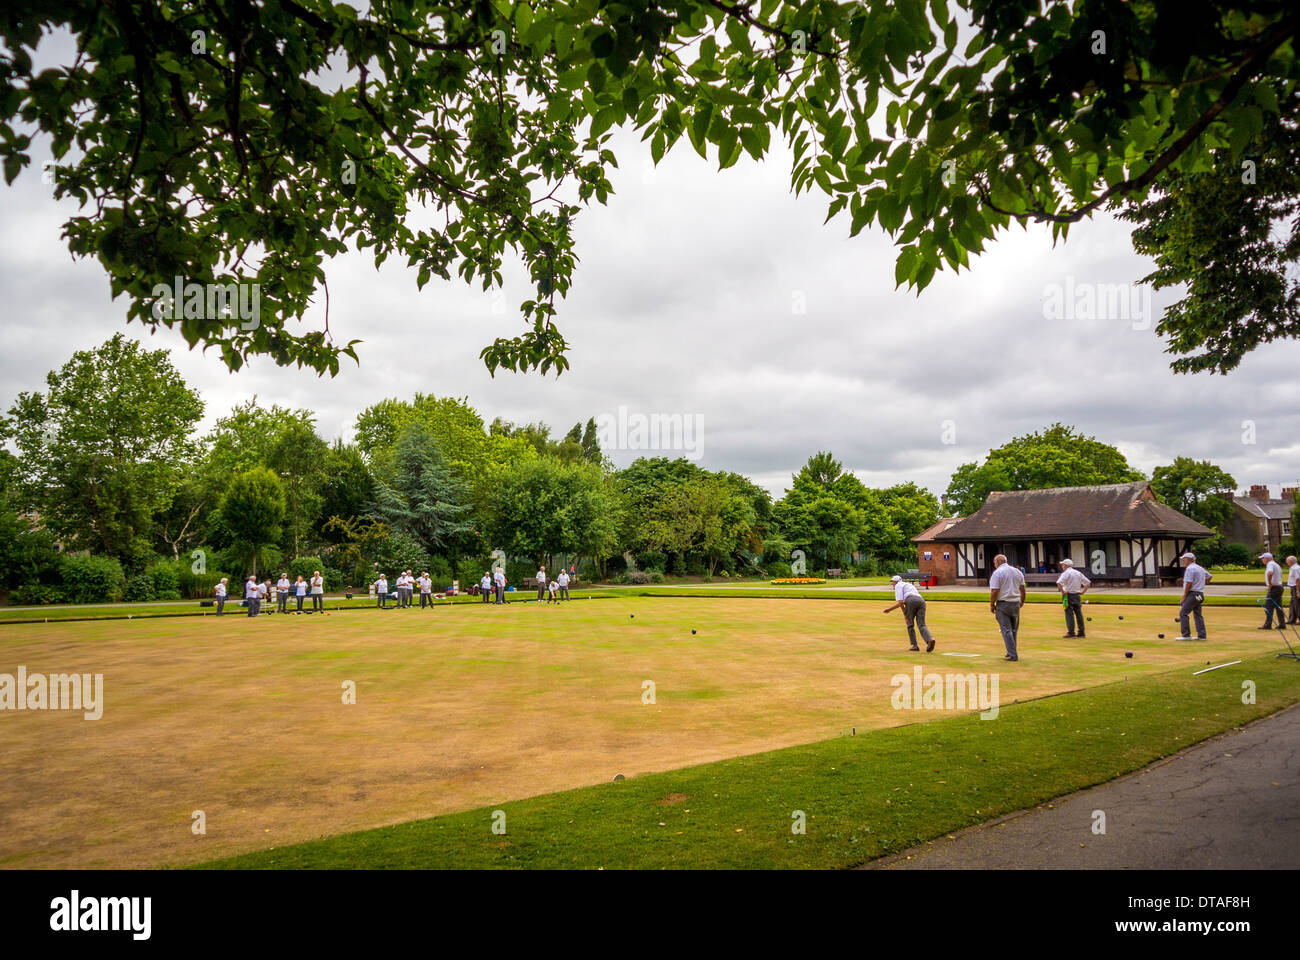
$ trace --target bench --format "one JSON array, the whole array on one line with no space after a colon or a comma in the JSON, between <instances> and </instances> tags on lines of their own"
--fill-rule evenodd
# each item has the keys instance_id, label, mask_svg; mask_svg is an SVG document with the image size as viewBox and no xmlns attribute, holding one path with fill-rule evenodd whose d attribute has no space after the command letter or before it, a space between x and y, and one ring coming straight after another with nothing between
<instances>
[{"instance_id":1,"label":"bench","mask_svg":"<svg viewBox=\"0 0 1300 960\"><path fill-rule=\"evenodd\" d=\"M1024 574L1025 580L1027 585L1033 584L1044 585L1055 585L1060 575L1052 573L1041 573L1033 572Z\"/></svg>"},{"instance_id":2,"label":"bench","mask_svg":"<svg viewBox=\"0 0 1300 960\"><path fill-rule=\"evenodd\" d=\"M844 576L842 569L836 568L826 570L826 576L828 579L833 578L838 578Z\"/></svg>"},{"instance_id":3,"label":"bench","mask_svg":"<svg viewBox=\"0 0 1300 960\"><path fill-rule=\"evenodd\" d=\"M909 569L902 575L902 579L908 582L916 583L924 588L928 589L936 583L935 575L929 573L923 574L917 569Z\"/></svg>"}]
</instances>

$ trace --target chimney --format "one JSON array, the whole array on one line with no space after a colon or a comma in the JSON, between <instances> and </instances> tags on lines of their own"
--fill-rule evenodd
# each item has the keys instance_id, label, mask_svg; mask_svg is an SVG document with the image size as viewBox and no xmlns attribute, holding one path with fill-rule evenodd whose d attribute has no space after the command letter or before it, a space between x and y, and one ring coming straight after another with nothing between
<instances>
[{"instance_id":1,"label":"chimney","mask_svg":"<svg viewBox=\"0 0 1300 960\"><path fill-rule=\"evenodd\" d=\"M1269 489L1267 485L1253 485L1250 487L1249 498L1258 501L1266 501L1270 499Z\"/></svg>"},{"instance_id":2,"label":"chimney","mask_svg":"<svg viewBox=\"0 0 1300 960\"><path fill-rule=\"evenodd\" d=\"M1281 498L1284 500L1293 500L1300 491L1300 487L1283 487L1281 493Z\"/></svg>"}]
</instances>

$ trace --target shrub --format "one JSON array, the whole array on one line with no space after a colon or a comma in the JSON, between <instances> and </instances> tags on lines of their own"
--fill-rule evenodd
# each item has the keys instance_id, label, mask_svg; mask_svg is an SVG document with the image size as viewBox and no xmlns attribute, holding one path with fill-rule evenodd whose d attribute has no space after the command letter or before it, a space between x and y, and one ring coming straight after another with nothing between
<instances>
[{"instance_id":1,"label":"shrub","mask_svg":"<svg viewBox=\"0 0 1300 960\"><path fill-rule=\"evenodd\" d=\"M626 575L626 582L635 585L647 585L655 582L654 577L659 576L659 582L662 582L663 575L657 571L652 571L635 570L629 571Z\"/></svg>"},{"instance_id":2,"label":"shrub","mask_svg":"<svg viewBox=\"0 0 1300 960\"><path fill-rule=\"evenodd\" d=\"M293 559L288 566L289 581L294 582L298 576L302 576L304 580L309 582L315 571L320 570L325 580L325 589L333 589L342 584L336 582L332 584L329 577L326 573L324 564L318 556L301 556Z\"/></svg>"},{"instance_id":3,"label":"shrub","mask_svg":"<svg viewBox=\"0 0 1300 960\"><path fill-rule=\"evenodd\" d=\"M327 592L341 590L346 586L344 574L336 568L325 566L320 568L322 572L323 581L323 589Z\"/></svg>"},{"instance_id":4,"label":"shrub","mask_svg":"<svg viewBox=\"0 0 1300 960\"><path fill-rule=\"evenodd\" d=\"M656 570L650 572L651 582L658 584L664 582L664 575Z\"/></svg>"},{"instance_id":5,"label":"shrub","mask_svg":"<svg viewBox=\"0 0 1300 960\"><path fill-rule=\"evenodd\" d=\"M685 566L685 573L689 576L700 576L706 573L706 567L702 559L698 556L692 555L687 560Z\"/></svg>"},{"instance_id":6,"label":"shrub","mask_svg":"<svg viewBox=\"0 0 1300 960\"><path fill-rule=\"evenodd\" d=\"M791 567L788 562L775 560L764 564L764 572L771 578L789 578L792 574Z\"/></svg>"},{"instance_id":7,"label":"shrub","mask_svg":"<svg viewBox=\"0 0 1300 960\"><path fill-rule=\"evenodd\" d=\"M181 600L180 579L177 561L163 559L159 559L146 567L141 575L150 580L155 598L159 600Z\"/></svg>"},{"instance_id":8,"label":"shrub","mask_svg":"<svg viewBox=\"0 0 1300 960\"><path fill-rule=\"evenodd\" d=\"M604 565L605 575L611 579L624 573L627 568L627 563L625 558L622 554L618 554L605 559Z\"/></svg>"},{"instance_id":9,"label":"shrub","mask_svg":"<svg viewBox=\"0 0 1300 960\"><path fill-rule=\"evenodd\" d=\"M667 569L668 558L662 551L649 550L636 553L634 557L638 569L645 571L657 570L663 572Z\"/></svg>"},{"instance_id":10,"label":"shrub","mask_svg":"<svg viewBox=\"0 0 1300 960\"><path fill-rule=\"evenodd\" d=\"M148 602L158 599L153 578L145 573L139 573L127 578L123 598L126 602Z\"/></svg>"},{"instance_id":11,"label":"shrub","mask_svg":"<svg viewBox=\"0 0 1300 960\"><path fill-rule=\"evenodd\" d=\"M444 557L432 557L427 565L414 569L414 573L417 577L422 570L427 570L437 589L444 589L449 586L453 577L451 563Z\"/></svg>"},{"instance_id":12,"label":"shrub","mask_svg":"<svg viewBox=\"0 0 1300 960\"><path fill-rule=\"evenodd\" d=\"M124 593L126 582L122 567L116 558L97 556L75 555L64 555L60 567L64 596L69 603L95 603L120 601Z\"/></svg>"},{"instance_id":13,"label":"shrub","mask_svg":"<svg viewBox=\"0 0 1300 960\"><path fill-rule=\"evenodd\" d=\"M462 591L468 590L470 586L479 584L484 573L490 570L491 560L470 557L460 559L455 566L456 576Z\"/></svg>"},{"instance_id":14,"label":"shrub","mask_svg":"<svg viewBox=\"0 0 1300 960\"><path fill-rule=\"evenodd\" d=\"M44 584L26 584L18 587L11 592L9 600L10 604L20 606L32 606L59 603L64 602L62 587Z\"/></svg>"}]
</instances>

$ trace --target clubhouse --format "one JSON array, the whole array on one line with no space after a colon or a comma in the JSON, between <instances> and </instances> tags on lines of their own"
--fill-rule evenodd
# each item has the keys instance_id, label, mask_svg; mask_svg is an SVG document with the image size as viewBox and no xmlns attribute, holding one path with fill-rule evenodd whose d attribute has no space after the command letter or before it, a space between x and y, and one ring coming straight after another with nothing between
<instances>
[{"instance_id":1,"label":"clubhouse","mask_svg":"<svg viewBox=\"0 0 1300 960\"><path fill-rule=\"evenodd\" d=\"M945 518L915 538L920 572L934 574L937 584L986 585L993 568L993 558L1000 553L1025 572L1028 583L1051 584L1060 573L1059 561L1068 557L1097 585L1151 587L1178 582L1182 578L1178 558L1193 541L1213 535L1211 530L1157 500L1147 480L1131 483L990 493L981 509L965 518Z\"/></svg>"}]
</instances>

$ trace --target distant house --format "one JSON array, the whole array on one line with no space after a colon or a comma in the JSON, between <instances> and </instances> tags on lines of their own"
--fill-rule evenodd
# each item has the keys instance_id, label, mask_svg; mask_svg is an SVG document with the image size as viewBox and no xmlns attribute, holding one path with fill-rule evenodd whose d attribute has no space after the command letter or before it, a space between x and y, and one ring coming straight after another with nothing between
<instances>
[{"instance_id":1,"label":"distant house","mask_svg":"<svg viewBox=\"0 0 1300 960\"><path fill-rule=\"evenodd\" d=\"M1279 544L1292 536L1291 515L1295 505L1296 487L1282 488L1282 499L1271 499L1267 485L1252 485L1248 496L1232 498L1234 509L1231 517L1223 526L1222 532L1225 542L1243 544L1253 549L1276 550Z\"/></svg>"},{"instance_id":2,"label":"distant house","mask_svg":"<svg viewBox=\"0 0 1300 960\"><path fill-rule=\"evenodd\" d=\"M1060 571L1059 562L1068 557L1093 580L1112 585L1155 586L1182 578L1177 559L1192 541L1213 535L1213 531L1158 500L1147 481L1131 483L990 493L983 507L966 518L945 520L914 538L922 565L927 551L932 565L946 552L953 566L949 582L968 585L986 585L997 553L1005 554L1009 562L1024 569L1030 582L1053 582Z\"/></svg>"},{"instance_id":3,"label":"distant house","mask_svg":"<svg viewBox=\"0 0 1300 960\"><path fill-rule=\"evenodd\" d=\"M935 535L948 529L961 520L961 516L942 519L911 540L917 544L918 558L918 570L924 576L928 575L932 577L935 584L942 585L946 584L950 585L956 582L956 562L953 544L937 544L934 539Z\"/></svg>"}]
</instances>

